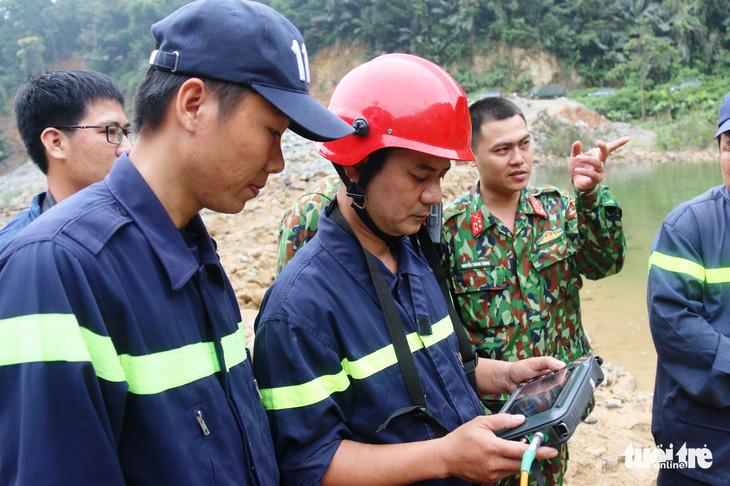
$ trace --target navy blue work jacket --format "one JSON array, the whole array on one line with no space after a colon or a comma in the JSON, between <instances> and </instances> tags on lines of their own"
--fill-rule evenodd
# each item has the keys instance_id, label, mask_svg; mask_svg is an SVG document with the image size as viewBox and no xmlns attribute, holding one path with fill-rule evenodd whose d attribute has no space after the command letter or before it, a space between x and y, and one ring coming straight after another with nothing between
<instances>
[{"instance_id":1,"label":"navy blue work jacket","mask_svg":"<svg viewBox=\"0 0 730 486\"><path fill-rule=\"evenodd\" d=\"M35 195L29 208L24 209L18 213L14 219L10 221L7 225L0 230L0 251L7 245L11 238L23 228L40 216L42 211L42 201L46 193L45 191Z\"/></svg>"},{"instance_id":2,"label":"navy blue work jacket","mask_svg":"<svg viewBox=\"0 0 730 486\"><path fill-rule=\"evenodd\" d=\"M730 360L730 194L725 186L721 185L690 201L680 205L667 216L656 237L651 255L648 288L648 305L651 330L658 357L656 384L654 397L652 431L658 445L665 449L674 449L675 468L680 461L679 451L707 449L712 453L711 467L702 467L698 462L675 471L710 484L727 484L730 480Z\"/></svg>"},{"instance_id":3,"label":"navy blue work jacket","mask_svg":"<svg viewBox=\"0 0 730 486\"><path fill-rule=\"evenodd\" d=\"M102 484L207 485L278 484L278 476L270 434L254 380L237 302L202 220L197 214L185 229L194 234L199 262L163 207L126 155L120 157L106 178L67 199L18 234L0 255L0 442L0 484L29 485L83 485Z\"/></svg>"},{"instance_id":4,"label":"navy blue work jacket","mask_svg":"<svg viewBox=\"0 0 730 486\"><path fill-rule=\"evenodd\" d=\"M430 427L405 414L393 419L384 431L375 432L395 411L411 405L362 250L358 243L326 215L321 215L316 236L298 252L266 293L259 316L254 349L254 367L270 422L281 472L281 484L319 484L342 440L350 440L372 444L390 444L435 439ZM425 260L407 239L400 244L399 269L395 275L378 262L393 296L406 332L426 398L427 407L449 431L484 413L478 398L469 384L459 360L457 338L436 278ZM433 484L463 485L468 483L456 478L449 478Z\"/></svg>"}]
</instances>

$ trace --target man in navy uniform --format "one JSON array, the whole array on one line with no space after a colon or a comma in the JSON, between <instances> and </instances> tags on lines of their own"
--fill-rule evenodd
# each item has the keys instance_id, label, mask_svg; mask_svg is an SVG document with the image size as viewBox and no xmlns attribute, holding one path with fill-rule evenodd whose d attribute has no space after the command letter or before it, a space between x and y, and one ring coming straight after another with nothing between
<instances>
[{"instance_id":1,"label":"man in navy uniform","mask_svg":"<svg viewBox=\"0 0 730 486\"><path fill-rule=\"evenodd\" d=\"M135 94L135 124L139 138L130 154L120 156L106 179L81 191L17 234L0 256L0 431L0 484L122 485L126 484L183 485L278 484L279 478L270 433L252 372L236 298L198 211L204 208L227 213L240 212L247 200L256 197L270 175L284 169L279 137L288 128L312 140L332 140L351 133L351 128L309 96L307 51L297 29L273 9L259 3L241 0L200 0L184 6L151 27L159 47L150 58L151 67Z\"/></svg>"},{"instance_id":2,"label":"man in navy uniform","mask_svg":"<svg viewBox=\"0 0 730 486\"><path fill-rule=\"evenodd\" d=\"M726 485L730 475L730 376L730 220L730 92L722 103L717 133L723 183L677 207L665 219L656 237L649 263L648 302L650 326L657 353L657 372L653 406L652 430L657 446L672 454L671 460L659 470L657 485Z\"/></svg>"}]
</instances>

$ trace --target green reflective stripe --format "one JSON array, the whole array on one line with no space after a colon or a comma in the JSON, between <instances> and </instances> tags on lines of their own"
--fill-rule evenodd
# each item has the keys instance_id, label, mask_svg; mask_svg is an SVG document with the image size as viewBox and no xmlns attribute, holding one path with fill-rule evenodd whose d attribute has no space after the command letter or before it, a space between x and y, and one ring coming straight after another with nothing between
<instances>
[{"instance_id":1,"label":"green reflective stripe","mask_svg":"<svg viewBox=\"0 0 730 486\"><path fill-rule=\"evenodd\" d=\"M702 281L705 281L705 269L701 265L686 259L671 256L655 251L650 255L649 262L649 270L653 265L668 271L676 273L683 273Z\"/></svg>"},{"instance_id":2,"label":"green reflective stripe","mask_svg":"<svg viewBox=\"0 0 730 486\"><path fill-rule=\"evenodd\" d=\"M350 361L347 359L343 359L342 366L345 372L354 379L365 379L382 370L397 363L396 353L393 345L391 344L365 356L355 361ZM413 352L413 343L408 338L409 346Z\"/></svg>"},{"instance_id":3,"label":"green reflective stripe","mask_svg":"<svg viewBox=\"0 0 730 486\"><path fill-rule=\"evenodd\" d=\"M449 316L432 325L432 335L427 335L421 336L426 347L431 346L448 337L454 332L454 326Z\"/></svg>"},{"instance_id":4,"label":"green reflective stripe","mask_svg":"<svg viewBox=\"0 0 730 486\"><path fill-rule=\"evenodd\" d=\"M706 269L702 266L696 263L686 259L666 255L656 251L651 254L649 261L649 269L653 265L668 271L687 274L697 279L711 284L724 283L730 282L730 267L719 268L715 269Z\"/></svg>"},{"instance_id":5,"label":"green reflective stripe","mask_svg":"<svg viewBox=\"0 0 730 486\"><path fill-rule=\"evenodd\" d=\"M706 269L706 282L711 284L722 283L730 283L730 268L719 268L717 269Z\"/></svg>"},{"instance_id":6,"label":"green reflective stripe","mask_svg":"<svg viewBox=\"0 0 730 486\"><path fill-rule=\"evenodd\" d=\"M125 372L129 388L129 392L137 394L151 394L160 393L166 390L185 385L213 374L219 370L213 343L206 342L193 344L170 350L142 356L120 355L119 359Z\"/></svg>"},{"instance_id":7,"label":"green reflective stripe","mask_svg":"<svg viewBox=\"0 0 730 486\"><path fill-rule=\"evenodd\" d=\"M118 357L113 343L110 337L98 335L83 327L78 326L89 353L96 375L100 378L114 382L124 382L126 378Z\"/></svg>"},{"instance_id":8,"label":"green reflective stripe","mask_svg":"<svg viewBox=\"0 0 730 486\"><path fill-rule=\"evenodd\" d=\"M301 407L311 405L321 401L329 397L332 393L344 391L349 387L349 380L344 369L337 374L322 376L303 384L274 388L260 390L261 396L261 402L266 410L277 410Z\"/></svg>"},{"instance_id":9,"label":"green reflective stripe","mask_svg":"<svg viewBox=\"0 0 730 486\"><path fill-rule=\"evenodd\" d=\"M37 362L65 361L72 362L90 362L91 358L81 334L74 314L37 314L16 317L0 320L0 366Z\"/></svg>"},{"instance_id":10,"label":"green reflective stripe","mask_svg":"<svg viewBox=\"0 0 730 486\"><path fill-rule=\"evenodd\" d=\"M343 360L343 367L352 378L357 379L364 379L384 369L397 363L397 359L393 345L391 344L365 356L355 361ZM448 316L443 319L432 326L432 334L421 336L418 333L414 332L406 336L409 347L412 353L425 347L429 347L437 343L446 338L453 333L453 324Z\"/></svg>"},{"instance_id":11,"label":"green reflective stripe","mask_svg":"<svg viewBox=\"0 0 730 486\"><path fill-rule=\"evenodd\" d=\"M129 392L139 394L150 394L159 393L212 375L220 370L214 344L210 342L192 344L180 348L143 356L117 355L114 345L110 337L97 334L79 325L74 314L37 314L0 320L0 366L26 363L63 361L70 362L90 362L99 378L114 382L128 382ZM238 330L222 339L222 346L227 370L245 361L247 356L243 326L239 323Z\"/></svg>"},{"instance_id":12,"label":"green reflective stripe","mask_svg":"<svg viewBox=\"0 0 730 486\"><path fill-rule=\"evenodd\" d=\"M266 410L277 410L307 406L317 403L327 398L334 393L346 390L349 386L349 380L348 376L354 379L365 379L397 363L394 346L391 344L353 361L344 358L341 363L342 369L338 374L321 376L303 384L272 388L261 389L262 403ZM411 352L434 345L446 338L453 333L453 324L448 316L432 326L432 334L421 336L415 332L406 336Z\"/></svg>"},{"instance_id":13,"label":"green reflective stripe","mask_svg":"<svg viewBox=\"0 0 730 486\"><path fill-rule=\"evenodd\" d=\"M175 349L142 356L119 355L119 359L121 363L129 385L129 392L137 394L154 394L191 383L198 380L212 375L220 370L214 343L210 342L192 344ZM240 324L238 330L222 339L227 370L246 360L245 341L243 330Z\"/></svg>"},{"instance_id":14,"label":"green reflective stripe","mask_svg":"<svg viewBox=\"0 0 730 486\"><path fill-rule=\"evenodd\" d=\"M242 322L239 322L237 331L227 336L223 337L221 341L226 365L226 371L228 371L235 366L244 362L247 358L245 336Z\"/></svg>"}]
</instances>

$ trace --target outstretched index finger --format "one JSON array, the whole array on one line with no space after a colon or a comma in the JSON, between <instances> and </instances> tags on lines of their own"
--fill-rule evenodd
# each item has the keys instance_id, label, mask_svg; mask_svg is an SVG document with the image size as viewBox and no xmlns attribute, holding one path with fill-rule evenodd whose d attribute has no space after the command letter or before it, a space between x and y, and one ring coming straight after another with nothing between
<instances>
[{"instance_id":1,"label":"outstretched index finger","mask_svg":"<svg viewBox=\"0 0 730 486\"><path fill-rule=\"evenodd\" d=\"M609 154L618 148L619 148L624 145L630 141L630 137L626 136L606 144L607 151Z\"/></svg>"}]
</instances>

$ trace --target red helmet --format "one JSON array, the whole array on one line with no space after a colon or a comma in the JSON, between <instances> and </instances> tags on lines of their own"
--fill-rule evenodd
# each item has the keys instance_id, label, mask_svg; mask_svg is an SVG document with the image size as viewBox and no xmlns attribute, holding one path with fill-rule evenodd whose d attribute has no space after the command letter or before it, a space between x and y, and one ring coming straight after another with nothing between
<instances>
[{"instance_id":1,"label":"red helmet","mask_svg":"<svg viewBox=\"0 0 730 486\"><path fill-rule=\"evenodd\" d=\"M428 60L410 54L388 54L376 58L355 68L342 79L333 92L328 108L356 128L356 133L334 141L315 144L320 154L327 159L339 165L354 165L378 149L389 147L402 148L452 160L470 160L474 158L471 148L471 123L466 95L456 81L441 67Z\"/></svg>"}]
</instances>

